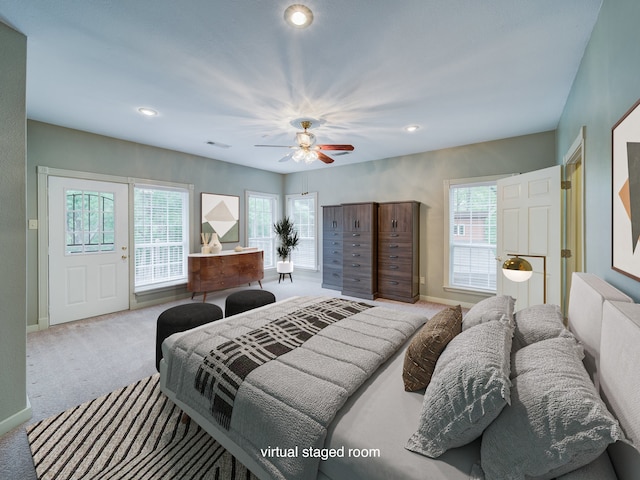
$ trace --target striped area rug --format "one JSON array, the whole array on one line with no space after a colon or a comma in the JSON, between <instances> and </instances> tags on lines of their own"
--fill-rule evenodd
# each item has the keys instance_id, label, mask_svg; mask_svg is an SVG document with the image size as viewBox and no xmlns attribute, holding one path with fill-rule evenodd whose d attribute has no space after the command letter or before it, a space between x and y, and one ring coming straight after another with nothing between
<instances>
[{"instance_id":1,"label":"striped area rug","mask_svg":"<svg viewBox=\"0 0 640 480\"><path fill-rule=\"evenodd\" d=\"M159 390L159 375L157 374L27 427L27 435L39 480L99 479L144 480L176 479L257 480L250 472L193 421L181 422L181 411Z\"/></svg>"}]
</instances>

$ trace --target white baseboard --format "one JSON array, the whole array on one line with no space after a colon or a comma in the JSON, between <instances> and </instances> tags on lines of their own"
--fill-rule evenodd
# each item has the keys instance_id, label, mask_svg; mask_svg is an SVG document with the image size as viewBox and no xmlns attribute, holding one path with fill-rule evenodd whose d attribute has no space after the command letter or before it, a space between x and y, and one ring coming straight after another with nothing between
<instances>
[{"instance_id":1,"label":"white baseboard","mask_svg":"<svg viewBox=\"0 0 640 480\"><path fill-rule=\"evenodd\" d=\"M5 434L12 430L21 424L29 420L32 416L32 410L28 396L26 400L27 405L26 408L20 411L15 414L4 420L0 421L0 436Z\"/></svg>"}]
</instances>

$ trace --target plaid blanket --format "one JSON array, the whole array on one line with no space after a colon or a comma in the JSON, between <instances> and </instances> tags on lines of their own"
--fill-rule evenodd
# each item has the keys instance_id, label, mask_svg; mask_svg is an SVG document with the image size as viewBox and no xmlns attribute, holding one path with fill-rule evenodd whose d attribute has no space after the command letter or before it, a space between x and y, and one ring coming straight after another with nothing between
<instances>
[{"instance_id":1,"label":"plaid blanket","mask_svg":"<svg viewBox=\"0 0 640 480\"><path fill-rule=\"evenodd\" d=\"M195 388L203 395L211 401L211 412L215 420L225 429L229 430L235 397L240 386L248 374L260 366L298 347L329 325L372 308L372 305L336 298L332 298L300 309L270 322L263 326L219 345L206 356L198 370L195 381Z\"/></svg>"}]
</instances>

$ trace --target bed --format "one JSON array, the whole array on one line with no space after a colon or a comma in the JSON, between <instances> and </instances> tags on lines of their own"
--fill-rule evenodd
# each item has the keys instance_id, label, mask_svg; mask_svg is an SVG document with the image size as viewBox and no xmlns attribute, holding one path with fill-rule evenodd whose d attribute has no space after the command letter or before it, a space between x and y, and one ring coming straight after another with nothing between
<instances>
[{"instance_id":1,"label":"bed","mask_svg":"<svg viewBox=\"0 0 640 480\"><path fill-rule=\"evenodd\" d=\"M291 362L281 360L300 348L289 349L279 359L265 364L281 364L287 374L274 370L266 375L290 378L294 386L279 386L275 395L264 396L261 380L239 388L252 391L257 403L266 405L268 414L255 413L239 399L233 407L235 414L216 416L211 380L202 381L203 371L199 364L209 365L205 378L219 367L205 361L206 354L231 338L240 337L276 319L327 300L323 298L296 297L169 337L163 344L163 360L160 366L162 390L191 417L261 479L386 479L390 478L448 480L483 478L480 467L488 442L481 436L436 453L436 458L417 453L426 439L408 442L418 434L418 425L425 413L425 390L405 391L403 384L407 348L431 320L391 307L359 307L352 318L342 318L314 335L311 345L328 341L333 348L347 336L339 325L347 324L347 333L356 324L364 324L365 330L377 332L374 339L360 339L360 333L353 334L362 344L356 348L366 351L385 350L383 356L336 352L347 363L356 363L358 368L343 376L322 361L302 360L303 368L323 378L310 380L293 370ZM573 278L568 326L584 349L586 366L608 408L620 423L620 441L611 441L606 452L587 464L575 477L561 468L556 470L558 478L574 479L587 478L589 472L598 479L602 468L611 472L610 458L618 478L624 480L635 478L640 470L640 455L634 446L640 438L640 378L635 371L640 358L640 308L625 295L593 275L576 273ZM317 403L322 413L291 411L288 403L298 400L305 405ZM514 325L503 314L504 338L512 338ZM481 426L489 432L500 422L492 417ZM315 387L326 380L340 384L341 389ZM486 322L486 337L503 338L487 328L498 322ZM299 419L300 415L313 417L313 429ZM201 392L192 387L200 377ZM516 360L507 353L506 365ZM298 439L288 445L283 437ZM389 345L376 343L389 337ZM271 417L282 417L278 426ZM461 341L463 334L455 342L467 348ZM496 416L505 415L498 406ZM441 354L453 348L453 341ZM432 380L427 392L438 382ZM273 368L260 365L256 370ZM283 433L283 422L290 431ZM504 437L499 431L492 437ZM465 430L461 438L470 437ZM478 333L481 328L468 328ZM486 420L472 419L477 424ZM246 378L252 379L253 369ZM437 369L444 361L438 360Z\"/></svg>"}]
</instances>

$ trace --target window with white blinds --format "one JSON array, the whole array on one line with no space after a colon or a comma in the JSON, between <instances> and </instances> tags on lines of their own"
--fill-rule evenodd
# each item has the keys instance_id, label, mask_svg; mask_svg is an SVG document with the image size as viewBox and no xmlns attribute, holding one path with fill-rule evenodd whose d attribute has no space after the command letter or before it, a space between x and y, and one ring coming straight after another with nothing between
<instances>
[{"instance_id":1,"label":"window with white blinds","mask_svg":"<svg viewBox=\"0 0 640 480\"><path fill-rule=\"evenodd\" d=\"M295 268L303 268L317 270L317 214L316 210L317 202L317 193L309 193L302 195L286 195L287 215L293 222L299 236L300 240L298 248L293 250L292 258Z\"/></svg>"},{"instance_id":2,"label":"window with white blinds","mask_svg":"<svg viewBox=\"0 0 640 480\"><path fill-rule=\"evenodd\" d=\"M186 189L137 184L134 188L134 244L135 266L135 289L140 290L187 281L187 260L189 249L189 237L188 233L189 219L189 193Z\"/></svg>"},{"instance_id":3,"label":"window with white blinds","mask_svg":"<svg viewBox=\"0 0 640 480\"><path fill-rule=\"evenodd\" d=\"M497 181L484 181L482 182L460 183L451 182L448 186L449 208L448 225L449 267L449 286L482 291L496 291L496 275L497 207Z\"/></svg>"},{"instance_id":4,"label":"window with white blinds","mask_svg":"<svg viewBox=\"0 0 640 480\"><path fill-rule=\"evenodd\" d=\"M256 247L264 251L264 268L272 268L276 266L276 238L273 227L277 220L277 206L278 196L274 194L251 192L247 191L245 195L246 201L247 217L247 246Z\"/></svg>"}]
</instances>

